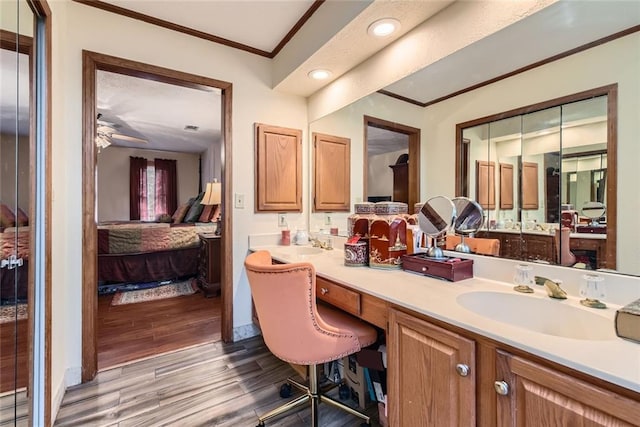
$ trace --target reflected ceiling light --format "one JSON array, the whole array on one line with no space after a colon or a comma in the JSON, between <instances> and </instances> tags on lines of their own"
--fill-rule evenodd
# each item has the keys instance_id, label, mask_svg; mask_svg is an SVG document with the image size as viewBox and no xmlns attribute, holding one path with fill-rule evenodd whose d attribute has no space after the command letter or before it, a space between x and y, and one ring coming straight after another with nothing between
<instances>
[{"instance_id":1,"label":"reflected ceiling light","mask_svg":"<svg viewBox=\"0 0 640 427\"><path fill-rule=\"evenodd\" d=\"M397 19L391 18L384 18L374 22L369 26L367 30L368 34L378 37L384 37L389 35L393 33L400 28L400 23Z\"/></svg>"},{"instance_id":2,"label":"reflected ceiling light","mask_svg":"<svg viewBox=\"0 0 640 427\"><path fill-rule=\"evenodd\" d=\"M326 79L330 77L331 73L329 70L323 69L316 69L308 73L308 76L313 79L318 80L322 80Z\"/></svg>"}]
</instances>

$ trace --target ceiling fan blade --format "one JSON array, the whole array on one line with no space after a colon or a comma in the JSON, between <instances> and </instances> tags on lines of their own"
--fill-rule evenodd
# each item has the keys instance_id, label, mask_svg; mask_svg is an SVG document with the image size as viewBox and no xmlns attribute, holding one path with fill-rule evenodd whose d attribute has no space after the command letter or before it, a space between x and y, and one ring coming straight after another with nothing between
<instances>
[{"instance_id":1,"label":"ceiling fan blade","mask_svg":"<svg viewBox=\"0 0 640 427\"><path fill-rule=\"evenodd\" d=\"M111 138L120 140L125 141L141 143L148 143L148 141L144 139L131 136L114 133L111 133Z\"/></svg>"}]
</instances>

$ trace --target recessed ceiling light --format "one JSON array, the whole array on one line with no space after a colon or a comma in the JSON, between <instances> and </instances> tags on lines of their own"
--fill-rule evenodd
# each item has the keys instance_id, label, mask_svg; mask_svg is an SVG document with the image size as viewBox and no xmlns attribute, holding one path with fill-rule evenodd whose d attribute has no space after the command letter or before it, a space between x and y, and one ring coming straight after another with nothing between
<instances>
[{"instance_id":1,"label":"recessed ceiling light","mask_svg":"<svg viewBox=\"0 0 640 427\"><path fill-rule=\"evenodd\" d=\"M367 31L371 35L378 37L384 37L389 35L396 31L400 26L400 22L393 18L384 18L374 22L369 26Z\"/></svg>"},{"instance_id":2,"label":"recessed ceiling light","mask_svg":"<svg viewBox=\"0 0 640 427\"><path fill-rule=\"evenodd\" d=\"M308 73L308 76L313 79L319 80L323 80L329 78L331 74L332 73L328 70L322 69L316 69Z\"/></svg>"}]
</instances>

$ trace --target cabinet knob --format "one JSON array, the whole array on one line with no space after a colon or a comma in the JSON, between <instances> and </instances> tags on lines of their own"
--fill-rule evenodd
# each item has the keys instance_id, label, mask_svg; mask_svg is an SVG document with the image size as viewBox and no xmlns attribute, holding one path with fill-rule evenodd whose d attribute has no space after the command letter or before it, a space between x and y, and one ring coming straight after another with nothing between
<instances>
[{"instance_id":1,"label":"cabinet knob","mask_svg":"<svg viewBox=\"0 0 640 427\"><path fill-rule=\"evenodd\" d=\"M322 287L320 290L322 295L325 295L329 293L329 290L326 288Z\"/></svg>"},{"instance_id":2,"label":"cabinet knob","mask_svg":"<svg viewBox=\"0 0 640 427\"><path fill-rule=\"evenodd\" d=\"M508 395L509 391L509 387L507 383L504 381L495 381L494 383L494 387L497 394L502 395Z\"/></svg>"},{"instance_id":3,"label":"cabinet knob","mask_svg":"<svg viewBox=\"0 0 640 427\"><path fill-rule=\"evenodd\" d=\"M460 363L462 364L456 364L456 370L459 375L463 377L469 376L468 375L470 370L468 365Z\"/></svg>"}]
</instances>

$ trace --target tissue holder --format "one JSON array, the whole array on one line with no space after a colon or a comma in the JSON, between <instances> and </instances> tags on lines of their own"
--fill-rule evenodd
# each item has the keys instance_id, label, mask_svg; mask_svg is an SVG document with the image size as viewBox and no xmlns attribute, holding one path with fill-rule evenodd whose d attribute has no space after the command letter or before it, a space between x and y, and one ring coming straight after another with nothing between
<instances>
[{"instance_id":1,"label":"tissue holder","mask_svg":"<svg viewBox=\"0 0 640 427\"><path fill-rule=\"evenodd\" d=\"M639 299L617 310L615 318L615 328L617 336L640 343L640 299Z\"/></svg>"}]
</instances>

